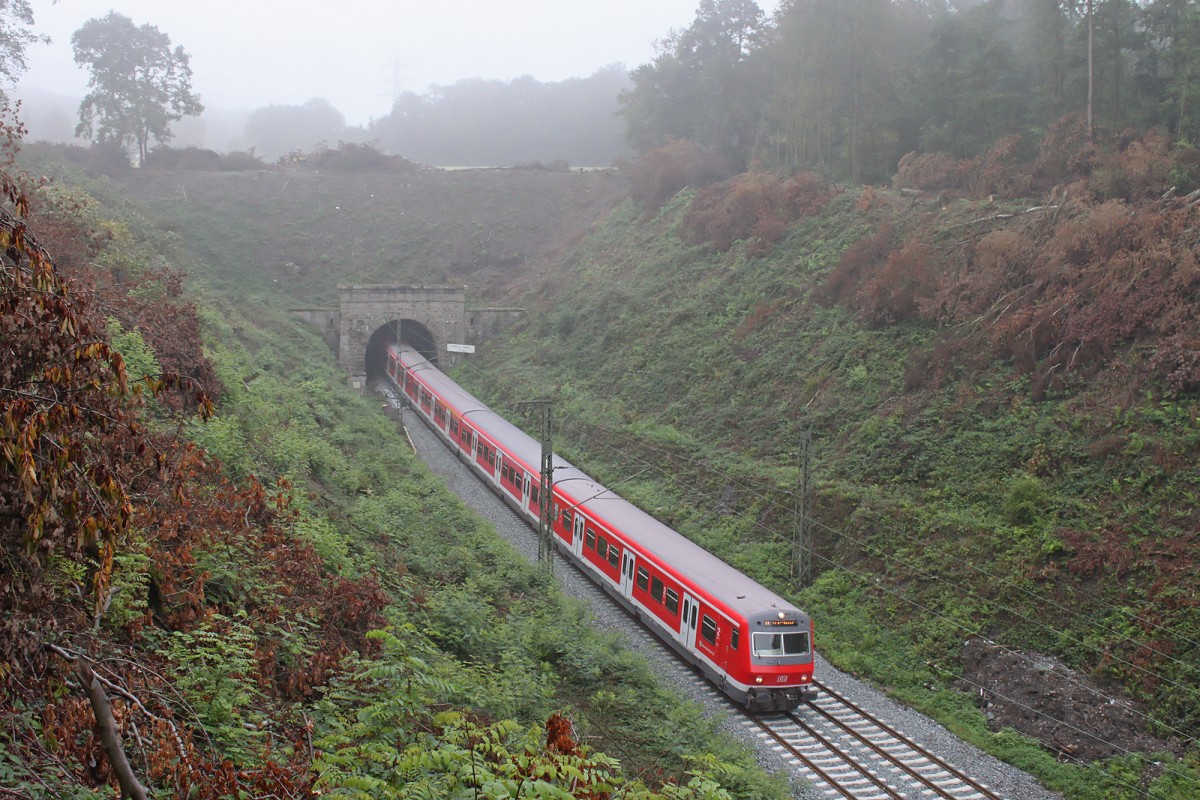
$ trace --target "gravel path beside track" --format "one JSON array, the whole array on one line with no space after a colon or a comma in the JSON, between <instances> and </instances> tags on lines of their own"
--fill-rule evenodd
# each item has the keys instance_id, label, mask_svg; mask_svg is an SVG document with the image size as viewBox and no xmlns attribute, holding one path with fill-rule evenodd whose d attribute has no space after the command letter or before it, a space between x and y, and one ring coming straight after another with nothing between
<instances>
[{"instance_id":1,"label":"gravel path beside track","mask_svg":"<svg viewBox=\"0 0 1200 800\"><path fill-rule=\"evenodd\" d=\"M754 747L759 762L766 770L794 777L798 775L753 723L733 711L723 695L671 652L573 566L558 557L554 572L565 593L590 603L599 626L618 632L629 647L645 656L663 682L699 704L709 714L725 715L724 728ZM815 675L830 688L850 698L956 766L1011 800L1048 800L1061 797L1039 785L1032 777L990 756L953 736L936 722L888 698L879 691L833 668L818 655ZM466 467L430 430L411 409L405 409L400 417L419 456L465 503L494 524L498 532L529 560L537 560L537 534ZM808 785L797 783L796 798L817 798L822 796Z\"/></svg>"}]
</instances>

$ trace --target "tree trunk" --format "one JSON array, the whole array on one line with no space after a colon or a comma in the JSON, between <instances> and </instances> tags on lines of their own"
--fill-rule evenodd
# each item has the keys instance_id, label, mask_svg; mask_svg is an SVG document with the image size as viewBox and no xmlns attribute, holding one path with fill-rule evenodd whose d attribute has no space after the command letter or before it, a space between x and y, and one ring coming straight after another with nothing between
<instances>
[{"instance_id":1,"label":"tree trunk","mask_svg":"<svg viewBox=\"0 0 1200 800\"><path fill-rule=\"evenodd\" d=\"M116 776L124 798L135 800L150 800L147 790L140 784L125 754L115 719L112 713L110 701L100 682L84 658L79 657L75 659L75 670L93 710L103 747Z\"/></svg>"},{"instance_id":2,"label":"tree trunk","mask_svg":"<svg viewBox=\"0 0 1200 800\"><path fill-rule=\"evenodd\" d=\"M1094 17L1093 0L1087 0L1088 36L1088 78L1086 124L1087 136L1090 142L1093 138L1093 111L1094 89Z\"/></svg>"}]
</instances>

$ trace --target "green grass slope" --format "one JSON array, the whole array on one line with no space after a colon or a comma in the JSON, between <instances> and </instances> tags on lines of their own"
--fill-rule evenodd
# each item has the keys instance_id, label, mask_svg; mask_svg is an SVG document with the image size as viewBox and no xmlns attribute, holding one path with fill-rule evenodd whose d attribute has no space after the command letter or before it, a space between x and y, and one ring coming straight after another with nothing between
<instances>
[{"instance_id":1,"label":"green grass slope","mask_svg":"<svg viewBox=\"0 0 1200 800\"><path fill-rule=\"evenodd\" d=\"M202 484L174 522L190 539L149 524L116 553L113 581L123 592L91 629L58 632L118 655L104 669L120 683L144 671L160 682L152 733L132 727L146 707L125 708L121 731L138 757L134 768L156 795L182 790L198 797L578 796L768 798L786 796L785 781L764 775L747 750L718 732L718 721L660 687L645 662L593 626L582 605L568 599L430 475L377 404L350 391L319 336L286 310L292 299L261 279L253 255L238 251L266 230L211 216L194 233L169 220L181 208L133 204L118 186L38 163L69 203L45 204L44 219L80 221L45 239L65 255L105 265L114 279L171 265L190 269L206 354L222 390L214 417L179 424L208 454L196 464L215 485L247 485L248 504L232 492L218 496L229 506L207 513L215 489ZM5 687L18 687L0 706L0 777L23 797L108 797L112 780L91 733L92 721L67 681L52 673L5 660ZM111 332L133 368L156 372L155 355L136 332L114 328ZM248 276L237 292L229 291L233 263ZM38 626L55 632L62 622L46 610ZM266 217L216 205L248 221ZM60 580L54 590L70 596L78 587ZM169 614L187 594L188 614ZM187 774L187 787L170 780L179 770ZM147 552L173 554L154 564Z\"/></svg>"},{"instance_id":2,"label":"green grass slope","mask_svg":"<svg viewBox=\"0 0 1200 800\"><path fill-rule=\"evenodd\" d=\"M837 662L937 716L962 735L1034 771L1050 785L1076 797L1137 796L1151 780L1165 796L1190 796L1200 720L1200 602L1197 598L1198 396L1193 205L1117 174L1107 185L1073 186L1053 200L947 199L868 189L844 190L785 225L771 215L770 235L722 235L733 244L718 252L698 228L695 197L711 228L735 218L767 180L743 180L734 203L684 190L654 213L561 183L555 196L543 185L533 214L518 210L529 195L481 192L473 176L454 177L461 202L430 201L440 214L405 221L422 197L346 207L358 179L341 176L132 176L123 187L209 271L213 284L265 306L327 302L338 283L466 282L476 299L518 301L529 309L525 324L458 367L458 378L498 405L547 396L555 400L559 449L656 515L815 613L819 646ZM795 590L790 577L798 456L806 430L813 434L814 506L811 585ZM437 253L483 252L491 230L521 231L545 204L577 211L538 246L433 262ZM1090 717L1065 720L1065 738L1037 721L1053 720L1050 655L1098 693L1072 707ZM972 657L964 642L990 640L1018 662L1007 673ZM478 198L513 224L483 227L472 211ZM378 193L410 191L394 176L372 184ZM1028 721L1002 701L1011 694L1032 705ZM1135 700L1131 719L1109 712ZM297 182L307 184L303 203L290 196Z\"/></svg>"},{"instance_id":3,"label":"green grass slope","mask_svg":"<svg viewBox=\"0 0 1200 800\"><path fill-rule=\"evenodd\" d=\"M1077 796L1121 790L1126 785L1101 773L1158 773L1157 757L1120 756L1148 748L1197 753L1192 741L1200 721L1200 613L1195 566L1200 428L1195 390L1174 391L1150 371L1148 345L1127 342L1062 382L1047 381L1005 352L953 336L967 327L931 323L915 313L897 321L871 318L871 293L898 258L872 269L843 303L832 289L859 243L893 228L908 236L938 236L981 217L1020 218L1022 209L961 201L932 212L898 196L847 191L798 224L765 256L751 239L717 254L687 234L690 193L679 195L650 219L631 201L607 216L539 288L525 325L502 342L489 342L457 375L478 393L503 405L534 397L552 397L560 424L557 446L652 512L746 571L807 606L818 621L818 643L836 662L942 718L961 734L1030 768L1051 785ZM1055 740L1045 729L1025 728L1043 747L1015 747L1009 734L989 732L984 714L1010 721L971 700L995 678L965 659L964 643L977 636L1029 658L994 691L1023 698L1037 693L1039 653L1059 656L1101 693L1090 698L1092 724L1064 736L1098 746L1090 770L1054 766ZM804 431L811 431L816 494L812 538L816 582L796 592L789 581L798 463ZM1103 708L1128 694L1141 702L1133 720L1106 717Z\"/></svg>"}]
</instances>

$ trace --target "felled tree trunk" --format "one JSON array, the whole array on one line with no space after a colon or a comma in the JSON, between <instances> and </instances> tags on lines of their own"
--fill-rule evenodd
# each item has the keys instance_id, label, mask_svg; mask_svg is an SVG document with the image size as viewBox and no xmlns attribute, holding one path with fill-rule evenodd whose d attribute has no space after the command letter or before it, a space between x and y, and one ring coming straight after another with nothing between
<instances>
[{"instance_id":1,"label":"felled tree trunk","mask_svg":"<svg viewBox=\"0 0 1200 800\"><path fill-rule=\"evenodd\" d=\"M93 709L103 747L116 776L122 792L122 797L138 800L149 800L148 792L139 782L125 753L109 699L101 683L88 664L83 658L75 658L75 669L85 693Z\"/></svg>"}]
</instances>

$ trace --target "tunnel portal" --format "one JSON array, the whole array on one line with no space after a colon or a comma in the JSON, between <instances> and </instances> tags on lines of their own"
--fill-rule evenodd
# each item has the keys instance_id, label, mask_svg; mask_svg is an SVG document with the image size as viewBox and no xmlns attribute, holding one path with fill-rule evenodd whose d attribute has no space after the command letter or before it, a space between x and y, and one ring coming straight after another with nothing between
<instances>
[{"instance_id":1,"label":"tunnel portal","mask_svg":"<svg viewBox=\"0 0 1200 800\"><path fill-rule=\"evenodd\" d=\"M438 366L438 355L436 343L432 334L426 326L417 320L407 319L391 320L373 332L366 346L364 366L366 375L369 380L382 376L386 368L386 352L389 345L396 343L407 345L417 351L433 365Z\"/></svg>"},{"instance_id":2,"label":"tunnel portal","mask_svg":"<svg viewBox=\"0 0 1200 800\"><path fill-rule=\"evenodd\" d=\"M433 287L403 286L349 286L339 288L339 326L338 349L339 363L352 375L372 377L383 373L388 343L399 342L412 346L435 364L444 361L447 344L466 342L467 338L467 319L464 287L443 286Z\"/></svg>"}]
</instances>

